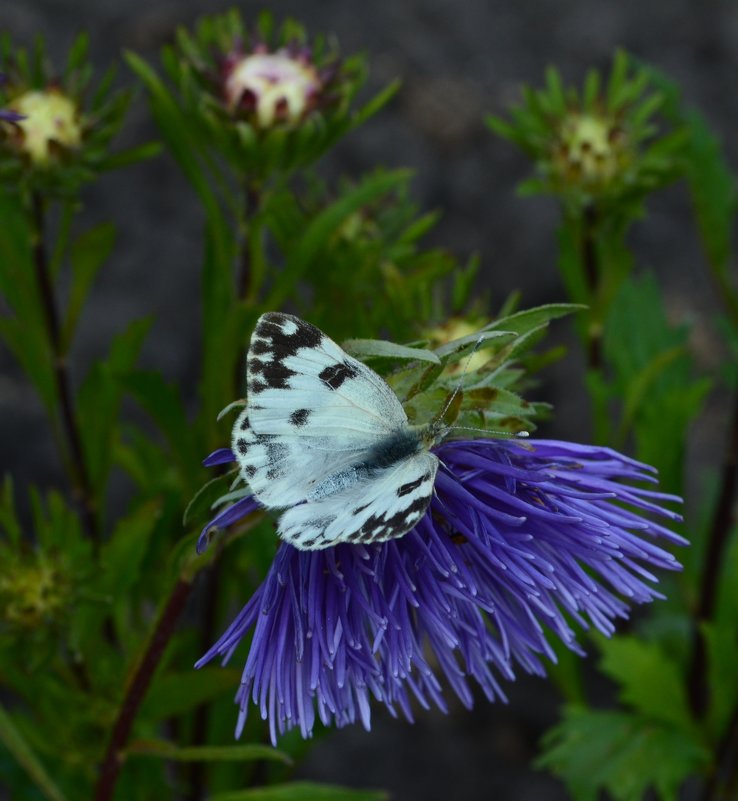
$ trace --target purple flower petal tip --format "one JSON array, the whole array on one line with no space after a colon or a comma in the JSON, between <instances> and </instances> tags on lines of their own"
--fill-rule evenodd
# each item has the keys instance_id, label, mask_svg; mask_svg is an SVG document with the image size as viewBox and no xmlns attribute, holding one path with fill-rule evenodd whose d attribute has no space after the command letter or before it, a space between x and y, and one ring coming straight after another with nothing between
<instances>
[{"instance_id":1,"label":"purple flower petal tip","mask_svg":"<svg viewBox=\"0 0 738 801\"><path fill-rule=\"evenodd\" d=\"M309 738L317 720L340 727L358 721L369 729L371 700L412 721L414 703L446 709L441 678L466 706L472 706L471 679L492 699L504 699L500 679L514 680L517 669L542 676L545 659L555 659L545 633L554 633L575 653L583 653L569 623L594 627L608 636L614 631L614 620L628 616L629 605L663 597L651 586L657 580L650 570L678 570L680 563L654 540L681 546L683 538L649 518L675 519L662 504L675 498L640 486L653 480L650 468L608 449L555 441L480 440L444 443L436 450L443 466L436 479L435 495L421 523L401 538L370 546L342 544L320 551L300 551L283 542L264 581L218 641L197 663L200 667L219 655L227 662L242 639L252 632L251 644L236 700L239 705L238 731L242 731L251 702L268 721L272 740L295 726ZM203 532L197 547L207 547L207 531L236 521L259 505L246 497L220 513Z\"/></svg>"},{"instance_id":2,"label":"purple flower petal tip","mask_svg":"<svg viewBox=\"0 0 738 801\"><path fill-rule=\"evenodd\" d=\"M14 111L5 109L5 110L0 109L0 120L7 122L15 123L26 118L26 115L20 114Z\"/></svg>"},{"instance_id":3,"label":"purple flower petal tip","mask_svg":"<svg viewBox=\"0 0 738 801\"><path fill-rule=\"evenodd\" d=\"M234 462L236 458L231 449L229 448L220 448L208 455L202 462L203 466L208 467Z\"/></svg>"}]
</instances>

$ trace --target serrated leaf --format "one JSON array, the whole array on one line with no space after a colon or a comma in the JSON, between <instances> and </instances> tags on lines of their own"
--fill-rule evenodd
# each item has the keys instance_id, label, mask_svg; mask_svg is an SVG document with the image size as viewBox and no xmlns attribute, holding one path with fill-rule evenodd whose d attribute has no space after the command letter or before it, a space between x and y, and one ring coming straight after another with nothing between
<instances>
[{"instance_id":1,"label":"serrated leaf","mask_svg":"<svg viewBox=\"0 0 738 801\"><path fill-rule=\"evenodd\" d=\"M385 340L365 339L351 339L343 342L342 346L345 351L356 358L363 360L374 358L381 358L401 360L414 360L430 362L434 364L440 364L440 360L434 352L425 349L403 346Z\"/></svg>"},{"instance_id":2,"label":"serrated leaf","mask_svg":"<svg viewBox=\"0 0 738 801\"><path fill-rule=\"evenodd\" d=\"M266 745L256 744L238 744L223 746L204 746L178 747L172 743L160 740L139 740L131 743L126 750L126 756L139 756L187 762L212 761L242 761L261 760L282 762L288 765L292 764L292 759L288 754Z\"/></svg>"},{"instance_id":3,"label":"serrated leaf","mask_svg":"<svg viewBox=\"0 0 738 801\"><path fill-rule=\"evenodd\" d=\"M9 714L0 705L0 740L26 772L44 797L50 801L65 801L65 797L53 780L29 744L16 726Z\"/></svg>"},{"instance_id":4,"label":"serrated leaf","mask_svg":"<svg viewBox=\"0 0 738 801\"><path fill-rule=\"evenodd\" d=\"M619 684L621 699L646 718L676 727L686 732L694 731L694 726L686 695L684 679L675 660L661 650L657 643L645 642L632 637L621 636L610 640L603 640L599 643L602 654L601 670Z\"/></svg>"},{"instance_id":5,"label":"serrated leaf","mask_svg":"<svg viewBox=\"0 0 738 801\"><path fill-rule=\"evenodd\" d=\"M308 782L294 782L286 784L279 784L251 789L219 793L209 797L207 801L387 801L389 797L385 791L356 789Z\"/></svg>"},{"instance_id":6,"label":"serrated leaf","mask_svg":"<svg viewBox=\"0 0 738 801\"><path fill-rule=\"evenodd\" d=\"M589 710L576 706L570 706L565 709L563 721L544 736L544 754L536 762L536 767L548 769L564 781L575 801L596 801L606 789L616 801L642 801L645 792L653 787L665 801L676 799L679 788L687 777L704 773L710 764L711 756L705 748L685 733L626 713Z\"/></svg>"}]
</instances>

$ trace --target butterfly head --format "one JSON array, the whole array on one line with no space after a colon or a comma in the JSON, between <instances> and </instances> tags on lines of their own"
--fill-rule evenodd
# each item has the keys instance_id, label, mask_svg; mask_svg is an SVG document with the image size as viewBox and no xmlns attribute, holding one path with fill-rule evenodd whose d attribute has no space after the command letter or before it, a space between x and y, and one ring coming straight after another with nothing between
<instances>
[{"instance_id":1,"label":"butterfly head","mask_svg":"<svg viewBox=\"0 0 738 801\"><path fill-rule=\"evenodd\" d=\"M423 448L429 450L442 442L450 432L451 428L443 418L437 418L427 425L421 428L419 432L420 437Z\"/></svg>"}]
</instances>

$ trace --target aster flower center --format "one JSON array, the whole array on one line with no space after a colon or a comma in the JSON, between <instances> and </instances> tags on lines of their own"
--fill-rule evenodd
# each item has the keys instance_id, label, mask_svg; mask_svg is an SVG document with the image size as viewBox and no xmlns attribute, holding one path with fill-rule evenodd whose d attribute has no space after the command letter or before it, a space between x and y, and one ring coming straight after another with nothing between
<instances>
[{"instance_id":1,"label":"aster flower center","mask_svg":"<svg viewBox=\"0 0 738 801\"><path fill-rule=\"evenodd\" d=\"M16 123L19 134L18 140L20 149L27 153L34 162L41 164L48 162L51 154L51 143L54 142L65 147L73 148L80 145L82 133L77 105L69 98L56 90L29 91L14 100L10 105L10 110L23 116Z\"/></svg>"},{"instance_id":2,"label":"aster flower center","mask_svg":"<svg viewBox=\"0 0 738 801\"><path fill-rule=\"evenodd\" d=\"M555 147L554 164L561 178L568 183L605 184L612 180L619 172L628 156L628 151L623 140L624 134L616 121L591 114L574 113L563 119Z\"/></svg>"}]
</instances>

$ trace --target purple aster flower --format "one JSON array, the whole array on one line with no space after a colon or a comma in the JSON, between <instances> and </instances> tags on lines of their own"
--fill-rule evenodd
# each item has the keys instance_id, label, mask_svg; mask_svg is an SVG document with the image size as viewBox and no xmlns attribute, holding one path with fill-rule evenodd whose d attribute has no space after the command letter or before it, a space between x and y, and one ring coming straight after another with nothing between
<instances>
[{"instance_id":1,"label":"purple aster flower","mask_svg":"<svg viewBox=\"0 0 738 801\"><path fill-rule=\"evenodd\" d=\"M420 523L401 538L369 546L342 544L322 550L302 551L282 542L263 584L212 648L197 663L198 668L219 655L225 663L248 632L254 633L236 700L240 707L236 735L241 734L251 699L269 722L272 741L294 726L310 737L316 718L339 727L359 720L369 730L371 698L412 721L412 703L446 709L441 677L468 708L473 703L469 680L476 681L489 699L506 699L498 679L514 679L516 669L543 675L541 656L556 660L545 634L547 628L578 654L582 652L568 621L611 635L615 618L627 618L630 603L643 603L662 596L650 585L658 581L650 569L681 569L674 556L653 543L654 538L682 546L686 540L643 514L679 521L681 517L661 504L680 499L631 482L655 482L652 469L607 448L544 440L479 440L444 443L435 450L442 464L437 476L433 501ZM211 528L227 525L259 508L249 496L220 513L204 530L198 548L204 548ZM208 465L233 460L233 455L225 448L205 460Z\"/></svg>"}]
</instances>

